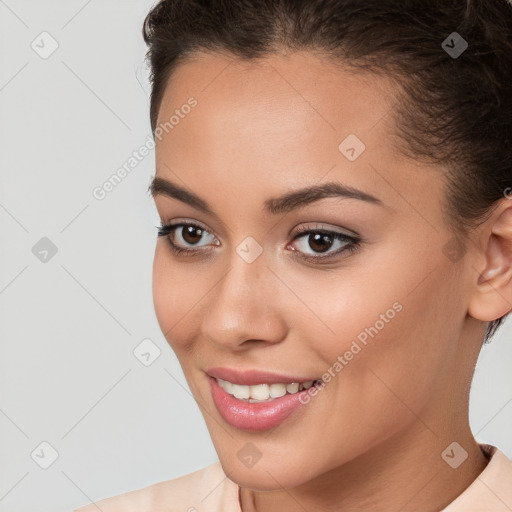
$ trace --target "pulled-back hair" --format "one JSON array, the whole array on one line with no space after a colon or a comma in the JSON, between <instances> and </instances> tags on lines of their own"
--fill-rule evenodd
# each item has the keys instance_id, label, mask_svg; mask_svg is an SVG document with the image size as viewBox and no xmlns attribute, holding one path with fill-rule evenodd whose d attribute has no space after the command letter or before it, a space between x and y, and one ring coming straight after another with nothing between
<instances>
[{"instance_id":1,"label":"pulled-back hair","mask_svg":"<svg viewBox=\"0 0 512 512\"><path fill-rule=\"evenodd\" d=\"M393 112L397 133L397 149L410 158L444 167L445 195L444 213L462 254L467 250L467 238L470 232L484 222L512 187L512 6L508 0L162 0L153 7L144 21L143 36L149 48L147 56L150 66L151 93L150 116L152 131L156 128L158 112L168 80L177 65L196 53L219 52L245 60L256 60L275 53L307 50L345 66L387 76L400 85L400 93ZM483 342L488 342L507 315L488 323ZM458 55L448 51L462 40L468 47Z\"/></svg>"}]
</instances>

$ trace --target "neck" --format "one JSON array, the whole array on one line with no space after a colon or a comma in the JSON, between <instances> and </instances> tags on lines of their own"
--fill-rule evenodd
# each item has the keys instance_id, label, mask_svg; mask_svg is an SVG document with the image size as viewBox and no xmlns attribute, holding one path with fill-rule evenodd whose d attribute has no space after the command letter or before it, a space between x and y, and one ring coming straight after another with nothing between
<instances>
[{"instance_id":1,"label":"neck","mask_svg":"<svg viewBox=\"0 0 512 512\"><path fill-rule=\"evenodd\" d=\"M439 511L444 508L466 489L486 467L488 461L472 434L468 425L463 429L436 429L436 434L419 421L415 421L407 431L396 434L383 443L345 464L295 488L269 491L256 491L240 488L240 498L243 512L275 512L285 510L289 512L304 512L354 510L370 510L377 512ZM460 461L461 452L459 448L445 451L454 440L468 453L467 459L454 469L445 459L453 465Z\"/></svg>"}]
</instances>

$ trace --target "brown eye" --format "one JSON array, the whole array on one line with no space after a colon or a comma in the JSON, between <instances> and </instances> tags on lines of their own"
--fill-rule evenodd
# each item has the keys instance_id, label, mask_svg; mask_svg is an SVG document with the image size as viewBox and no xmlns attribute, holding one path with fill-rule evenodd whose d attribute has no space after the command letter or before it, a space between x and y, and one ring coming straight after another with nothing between
<instances>
[{"instance_id":1,"label":"brown eye","mask_svg":"<svg viewBox=\"0 0 512 512\"><path fill-rule=\"evenodd\" d=\"M191 244L195 244L200 241L203 235L204 231L203 229L197 226L188 225L183 227L182 226L181 235L184 241Z\"/></svg>"},{"instance_id":2,"label":"brown eye","mask_svg":"<svg viewBox=\"0 0 512 512\"><path fill-rule=\"evenodd\" d=\"M310 234L308 237L308 243L309 247L315 251L320 252L324 252L328 250L332 246L333 242L333 237L328 234L320 233Z\"/></svg>"},{"instance_id":3,"label":"brown eye","mask_svg":"<svg viewBox=\"0 0 512 512\"><path fill-rule=\"evenodd\" d=\"M333 231L303 228L299 230L293 241L299 247L293 249L301 254L304 259L312 261L320 261L334 258L344 253L350 254L358 248L360 241L358 238ZM333 247L338 250L330 251ZM326 252L325 256L318 255Z\"/></svg>"},{"instance_id":4,"label":"brown eye","mask_svg":"<svg viewBox=\"0 0 512 512\"><path fill-rule=\"evenodd\" d=\"M158 227L158 237L165 236L172 250L177 254L189 253L190 255L201 252L205 250L204 246L210 244L199 244L203 240L207 241L208 234L213 241L213 245L218 245L214 236L208 231L199 225L188 223L178 223L176 224L168 224Z\"/></svg>"}]
</instances>

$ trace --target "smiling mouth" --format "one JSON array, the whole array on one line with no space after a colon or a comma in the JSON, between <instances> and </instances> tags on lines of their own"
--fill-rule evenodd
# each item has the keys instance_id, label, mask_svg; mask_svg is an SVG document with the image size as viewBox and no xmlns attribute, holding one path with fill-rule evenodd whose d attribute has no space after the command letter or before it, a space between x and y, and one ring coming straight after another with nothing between
<instances>
[{"instance_id":1,"label":"smiling mouth","mask_svg":"<svg viewBox=\"0 0 512 512\"><path fill-rule=\"evenodd\" d=\"M304 390L306 390L315 385L322 382L320 379L313 381L309 381L301 383L289 383L287 384L281 383L246 385L236 384L216 377L216 380L222 389L237 399L251 403L269 402L275 399L288 394L292 395Z\"/></svg>"}]
</instances>

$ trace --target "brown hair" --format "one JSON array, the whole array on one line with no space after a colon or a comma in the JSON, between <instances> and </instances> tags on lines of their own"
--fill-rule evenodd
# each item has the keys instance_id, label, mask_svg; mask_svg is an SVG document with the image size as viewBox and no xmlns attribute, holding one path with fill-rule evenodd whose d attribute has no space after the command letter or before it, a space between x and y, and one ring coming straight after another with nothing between
<instances>
[{"instance_id":1,"label":"brown hair","mask_svg":"<svg viewBox=\"0 0 512 512\"><path fill-rule=\"evenodd\" d=\"M151 126L154 133L159 108L169 77L178 64L195 53L221 52L246 60L258 59L277 51L310 50L353 68L388 75L400 83L402 91L394 113L397 120L397 146L403 154L422 161L445 166L446 198L445 213L462 253L466 250L466 238L471 230L485 220L512 184L512 6L508 0L186 0L162 0L151 9L144 22L143 37L149 48L147 55L151 71L150 78L152 86L150 112ZM484 341L489 341L506 316L488 323ZM450 48L458 49L460 54L450 52Z\"/></svg>"}]
</instances>

